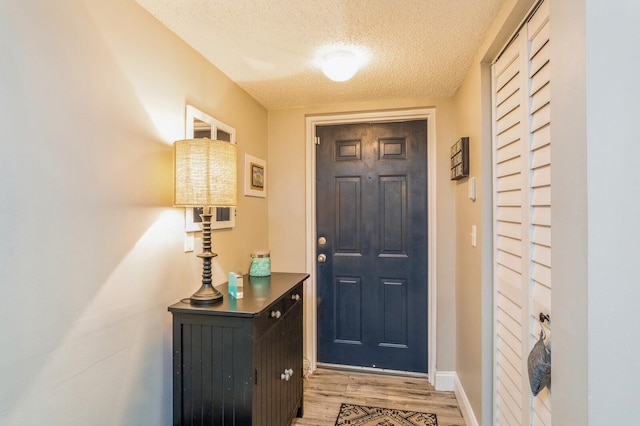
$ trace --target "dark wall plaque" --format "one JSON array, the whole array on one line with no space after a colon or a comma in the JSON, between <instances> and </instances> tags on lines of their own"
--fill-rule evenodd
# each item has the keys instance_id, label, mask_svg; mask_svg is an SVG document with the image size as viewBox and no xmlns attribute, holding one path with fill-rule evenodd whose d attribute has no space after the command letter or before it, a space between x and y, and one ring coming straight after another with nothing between
<instances>
[{"instance_id":1,"label":"dark wall plaque","mask_svg":"<svg viewBox=\"0 0 640 426\"><path fill-rule=\"evenodd\" d=\"M469 175L469 137L462 137L450 147L451 167L451 180L457 180Z\"/></svg>"}]
</instances>

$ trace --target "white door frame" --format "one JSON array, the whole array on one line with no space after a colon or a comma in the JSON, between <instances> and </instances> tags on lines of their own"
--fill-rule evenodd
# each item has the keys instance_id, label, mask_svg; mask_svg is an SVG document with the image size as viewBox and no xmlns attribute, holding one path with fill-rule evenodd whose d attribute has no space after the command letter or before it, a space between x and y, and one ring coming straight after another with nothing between
<instances>
[{"instance_id":1,"label":"white door frame","mask_svg":"<svg viewBox=\"0 0 640 426\"><path fill-rule=\"evenodd\" d=\"M399 110L345 113L329 115L306 116L306 269L310 276L306 285L305 310L305 355L310 362L311 372L317 368L317 321L316 236L316 190L315 186L316 168L315 130L317 126L369 122L387 122L428 119L427 129L428 195L427 203L428 225L428 275L427 279L428 291L428 374L430 383L435 386L436 360L436 298L437 294L436 269L436 210L435 206L436 194L436 113L435 108L417 108Z\"/></svg>"}]
</instances>

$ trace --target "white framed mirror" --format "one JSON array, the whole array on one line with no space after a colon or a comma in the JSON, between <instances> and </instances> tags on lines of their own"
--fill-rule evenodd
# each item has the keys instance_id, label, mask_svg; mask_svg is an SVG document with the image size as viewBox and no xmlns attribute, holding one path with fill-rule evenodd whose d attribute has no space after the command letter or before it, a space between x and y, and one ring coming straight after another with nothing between
<instances>
[{"instance_id":1,"label":"white framed mirror","mask_svg":"<svg viewBox=\"0 0 640 426\"><path fill-rule=\"evenodd\" d=\"M185 139L204 138L221 140L236 144L236 133L234 128L223 123L191 105L186 105ZM235 227L236 207L216 207L211 223L211 229L225 229ZM186 232L197 232L202 230L200 214L203 208L185 208L185 214Z\"/></svg>"}]
</instances>

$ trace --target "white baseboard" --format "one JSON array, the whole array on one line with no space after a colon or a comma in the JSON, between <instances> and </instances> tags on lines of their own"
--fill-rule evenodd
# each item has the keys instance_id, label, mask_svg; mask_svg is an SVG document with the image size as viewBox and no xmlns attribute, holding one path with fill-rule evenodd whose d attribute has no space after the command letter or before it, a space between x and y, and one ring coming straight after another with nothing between
<instances>
[{"instance_id":1,"label":"white baseboard","mask_svg":"<svg viewBox=\"0 0 640 426\"><path fill-rule=\"evenodd\" d=\"M456 373L452 371L436 371L435 378L435 384L434 386L437 391L454 391L454 382L456 378Z\"/></svg>"},{"instance_id":2,"label":"white baseboard","mask_svg":"<svg viewBox=\"0 0 640 426\"><path fill-rule=\"evenodd\" d=\"M453 372L454 379L454 383L453 390L456 396L458 403L458 405L465 421L468 426L479 426L479 424L464 390L464 389L456 373Z\"/></svg>"}]
</instances>

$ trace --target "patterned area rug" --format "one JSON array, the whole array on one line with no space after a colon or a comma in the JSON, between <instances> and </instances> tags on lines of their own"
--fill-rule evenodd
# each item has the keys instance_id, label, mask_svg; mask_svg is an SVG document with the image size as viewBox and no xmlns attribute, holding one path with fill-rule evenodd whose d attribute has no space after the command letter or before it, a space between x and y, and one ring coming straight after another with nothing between
<instances>
[{"instance_id":1,"label":"patterned area rug","mask_svg":"<svg viewBox=\"0 0 640 426\"><path fill-rule=\"evenodd\" d=\"M437 426L437 419L435 414L418 412L357 405L343 403L334 426L433 426Z\"/></svg>"}]
</instances>

